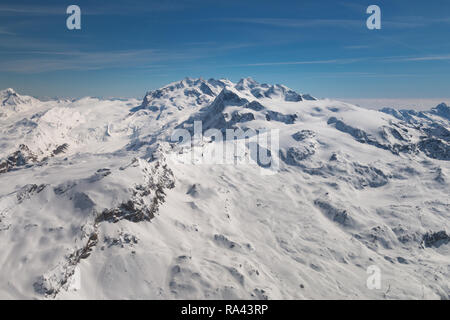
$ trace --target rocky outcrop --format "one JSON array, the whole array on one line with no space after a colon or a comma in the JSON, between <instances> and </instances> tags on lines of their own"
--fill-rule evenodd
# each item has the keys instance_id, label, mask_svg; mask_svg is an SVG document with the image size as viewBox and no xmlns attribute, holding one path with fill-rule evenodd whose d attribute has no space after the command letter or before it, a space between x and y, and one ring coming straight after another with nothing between
<instances>
[{"instance_id":1,"label":"rocky outcrop","mask_svg":"<svg viewBox=\"0 0 450 320\"><path fill-rule=\"evenodd\" d=\"M161 204L165 202L165 190L174 188L175 184L173 174L166 164L159 161L156 161L150 172L145 171L146 179L146 183L134 186L132 192L132 196L129 200L118 205L117 207L103 210L96 218L96 223L100 223L105 221L115 223L123 219L133 222L149 221L154 218Z\"/></svg>"},{"instance_id":2,"label":"rocky outcrop","mask_svg":"<svg viewBox=\"0 0 450 320\"><path fill-rule=\"evenodd\" d=\"M60 145L48 154L48 156L44 156L39 159L35 152L30 150L28 146L24 144L19 145L18 150L7 156L6 160L0 161L0 174L26 167L26 166L36 164L41 164L45 162L48 158L56 156L66 152L69 146L66 142L65 144Z\"/></svg>"},{"instance_id":3,"label":"rocky outcrop","mask_svg":"<svg viewBox=\"0 0 450 320\"><path fill-rule=\"evenodd\" d=\"M450 237L443 229L442 231L436 232L429 232L423 235L423 245L428 248L433 247L439 247L442 245L448 244L450 241Z\"/></svg>"}]
</instances>

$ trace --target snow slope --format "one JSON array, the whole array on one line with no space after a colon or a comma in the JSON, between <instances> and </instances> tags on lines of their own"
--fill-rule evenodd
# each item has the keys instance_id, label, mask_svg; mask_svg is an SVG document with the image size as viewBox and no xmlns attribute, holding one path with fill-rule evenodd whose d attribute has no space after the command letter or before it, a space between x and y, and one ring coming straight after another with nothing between
<instances>
[{"instance_id":1,"label":"snow slope","mask_svg":"<svg viewBox=\"0 0 450 320\"><path fill-rule=\"evenodd\" d=\"M319 100L281 85L260 84L249 78L238 81L188 78L148 93L142 102L86 98L74 101L40 101L23 97L9 89L0 93L6 102L0 108L0 264L0 298L77 299L144 299L427 299L450 299L450 292L449 107L443 104L427 112L386 109L377 112L334 100ZM279 152L272 157L279 159L279 168L267 175L258 161L238 161L234 164L194 163L179 160L190 156L189 149L170 140L175 129L193 130L195 121L202 121L203 129L279 130ZM371 290L366 286L368 266L377 266L381 271L381 288ZM200 138L194 141L199 155L206 155L219 143ZM244 155L252 159L250 149Z\"/></svg>"}]
</instances>

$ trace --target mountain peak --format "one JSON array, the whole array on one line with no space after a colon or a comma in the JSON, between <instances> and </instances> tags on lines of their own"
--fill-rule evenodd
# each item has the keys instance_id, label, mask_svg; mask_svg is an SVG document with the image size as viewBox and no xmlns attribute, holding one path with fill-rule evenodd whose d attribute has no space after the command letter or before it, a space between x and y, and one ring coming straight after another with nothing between
<instances>
[{"instance_id":1,"label":"mountain peak","mask_svg":"<svg viewBox=\"0 0 450 320\"><path fill-rule=\"evenodd\" d=\"M15 90L11 88L7 88L7 89L0 91L2 93L11 95L12 94L16 94Z\"/></svg>"},{"instance_id":2,"label":"mountain peak","mask_svg":"<svg viewBox=\"0 0 450 320\"><path fill-rule=\"evenodd\" d=\"M250 77L246 77L248 78L243 78L236 84L235 88L239 90L252 89L259 85L259 83Z\"/></svg>"},{"instance_id":3,"label":"mountain peak","mask_svg":"<svg viewBox=\"0 0 450 320\"><path fill-rule=\"evenodd\" d=\"M450 108L446 103L442 102L430 111L431 113L447 119L450 119Z\"/></svg>"},{"instance_id":4,"label":"mountain peak","mask_svg":"<svg viewBox=\"0 0 450 320\"><path fill-rule=\"evenodd\" d=\"M441 103L435 107L435 109L440 110L448 110L450 107L445 103L443 102Z\"/></svg>"},{"instance_id":5,"label":"mountain peak","mask_svg":"<svg viewBox=\"0 0 450 320\"><path fill-rule=\"evenodd\" d=\"M15 90L11 88L7 88L7 89L0 91L0 106L16 106L22 104L30 104L39 100L36 99L28 96L23 96L18 94Z\"/></svg>"},{"instance_id":6,"label":"mountain peak","mask_svg":"<svg viewBox=\"0 0 450 320\"><path fill-rule=\"evenodd\" d=\"M173 111L182 110L189 106L205 106L213 101L217 96L218 100L239 100L241 96L252 96L257 99L266 99L266 98L291 102L297 102L317 99L307 94L300 94L291 89L286 86L280 84L272 85L259 83L250 77L242 78L236 84L226 79L207 79L186 77L179 81L171 83L159 89L148 91L140 107L133 108L133 112L145 108L149 108L154 111L173 109Z\"/></svg>"},{"instance_id":7,"label":"mountain peak","mask_svg":"<svg viewBox=\"0 0 450 320\"><path fill-rule=\"evenodd\" d=\"M185 77L180 83L184 85L190 87L188 86L196 85L200 83L204 82L203 78L197 78Z\"/></svg>"}]
</instances>

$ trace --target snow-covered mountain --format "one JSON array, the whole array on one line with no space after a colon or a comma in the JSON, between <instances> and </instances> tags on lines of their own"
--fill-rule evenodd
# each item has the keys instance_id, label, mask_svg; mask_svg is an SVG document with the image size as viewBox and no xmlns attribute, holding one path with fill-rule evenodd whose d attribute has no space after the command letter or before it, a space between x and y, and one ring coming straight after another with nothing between
<instances>
[{"instance_id":1,"label":"snow-covered mountain","mask_svg":"<svg viewBox=\"0 0 450 320\"><path fill-rule=\"evenodd\" d=\"M133 298L170 299L187 298L298 299L302 298L385 299L413 298L450 299L450 218L449 189L450 131L449 107L442 103L428 112L388 109L376 111L333 100L320 100L280 85L261 84L248 77L235 83L228 80L185 79L146 94L143 100L105 100L86 98L73 101L43 101L19 95L10 89L1 92L0 123L0 258L2 262L0 298ZM279 150L270 154L279 164L274 172L263 174L265 167L258 161L235 161L233 165L179 161L185 156L190 158L190 149L172 139L178 129L193 133L196 121L201 121L203 137L193 139L201 158L221 142L207 138L207 132L279 130ZM368 289L367 282L371 265L381 270L381 289ZM248 135L243 154L252 158L250 146L256 138Z\"/></svg>"},{"instance_id":2,"label":"snow-covered mountain","mask_svg":"<svg viewBox=\"0 0 450 320\"><path fill-rule=\"evenodd\" d=\"M28 96L22 96L16 93L13 89L9 88L4 90L0 91L0 102L1 102L0 106L3 107L16 107L21 105L37 103L39 101L38 100L32 97Z\"/></svg>"}]
</instances>

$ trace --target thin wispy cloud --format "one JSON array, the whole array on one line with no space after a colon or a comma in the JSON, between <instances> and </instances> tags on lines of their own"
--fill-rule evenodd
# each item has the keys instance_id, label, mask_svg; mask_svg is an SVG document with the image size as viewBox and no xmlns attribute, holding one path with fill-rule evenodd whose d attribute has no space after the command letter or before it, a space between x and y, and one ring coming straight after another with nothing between
<instances>
[{"instance_id":1,"label":"thin wispy cloud","mask_svg":"<svg viewBox=\"0 0 450 320\"><path fill-rule=\"evenodd\" d=\"M131 1L124 5L107 2L98 2L81 6L82 13L86 15L130 15L143 14L151 12L159 12L183 10L187 5L181 1L177 2L167 1L147 3L145 7L143 7L141 2ZM65 15L68 4L67 3L63 3L56 5L19 5L12 3L10 4L4 4L0 5L0 15L15 16L32 16L37 15L42 16Z\"/></svg>"},{"instance_id":2,"label":"thin wispy cloud","mask_svg":"<svg viewBox=\"0 0 450 320\"><path fill-rule=\"evenodd\" d=\"M409 62L432 61L437 61L450 60L450 55L431 55L429 56L424 56L408 57L400 56L378 57L361 57L355 58L333 59L314 60L292 61L282 61L268 62L252 63L236 65L236 66L243 67L273 66L296 65L309 65L332 64L349 64L356 63L364 61L376 62L380 63L389 62ZM364 73L360 73L360 75L371 76L379 76L382 74ZM394 76L413 76L410 74L401 74L399 75L391 75Z\"/></svg>"},{"instance_id":3,"label":"thin wispy cloud","mask_svg":"<svg viewBox=\"0 0 450 320\"><path fill-rule=\"evenodd\" d=\"M21 37L17 35L13 37L2 37L0 44L0 54L11 53L31 53L35 51L39 51L53 53L60 51L62 52L66 52L73 48L73 44L69 43L63 43L48 39L41 39L26 37Z\"/></svg>"},{"instance_id":4,"label":"thin wispy cloud","mask_svg":"<svg viewBox=\"0 0 450 320\"><path fill-rule=\"evenodd\" d=\"M404 78L419 77L432 76L430 75L417 74L405 73L385 73L363 72L336 72L334 73L317 73L313 74L308 78L344 78L348 77L355 78L355 77L362 78Z\"/></svg>"},{"instance_id":5,"label":"thin wispy cloud","mask_svg":"<svg viewBox=\"0 0 450 320\"><path fill-rule=\"evenodd\" d=\"M348 46L344 46L344 49L356 50L363 49L367 49L371 47L372 46L366 45L346 45Z\"/></svg>"},{"instance_id":6,"label":"thin wispy cloud","mask_svg":"<svg viewBox=\"0 0 450 320\"><path fill-rule=\"evenodd\" d=\"M0 34L3 35L14 35L16 34L3 27L0 27Z\"/></svg>"},{"instance_id":7,"label":"thin wispy cloud","mask_svg":"<svg viewBox=\"0 0 450 320\"><path fill-rule=\"evenodd\" d=\"M415 62L436 61L446 61L450 60L450 54L446 55L435 55L415 56L406 56L390 57L386 57L384 60L391 62Z\"/></svg>"},{"instance_id":8,"label":"thin wispy cloud","mask_svg":"<svg viewBox=\"0 0 450 320\"><path fill-rule=\"evenodd\" d=\"M354 20L330 19L300 19L266 18L223 18L214 20L218 21L253 24L292 28L310 27L345 26L360 26L364 24L364 21Z\"/></svg>"},{"instance_id":9,"label":"thin wispy cloud","mask_svg":"<svg viewBox=\"0 0 450 320\"><path fill-rule=\"evenodd\" d=\"M16 51L9 51L9 54L13 53L21 58L6 60L0 60L0 71L6 72L23 73L37 73L70 70L87 71L92 70L126 68L151 68L167 66L167 63L175 63L183 61L198 61L202 59L209 58L224 54L224 52L245 48L253 44L225 43L224 44L212 46L207 48L203 47L188 47L177 50L161 49L143 49L112 51L98 51L94 52L88 51L72 50L68 48L64 50L56 50L51 43L47 50L44 46L38 47L32 46L28 48L24 47Z\"/></svg>"},{"instance_id":10,"label":"thin wispy cloud","mask_svg":"<svg viewBox=\"0 0 450 320\"><path fill-rule=\"evenodd\" d=\"M96 52L68 51L27 51L17 52L17 54L22 54L29 53L33 56L23 58L0 62L0 71L6 72L23 73L37 73L70 70L93 70L131 67L144 68L162 68L167 67L168 63L183 61L192 61L204 58L210 56L227 49L231 49L239 46L228 45L209 52L204 52L201 50L173 51L149 49L118 51ZM450 60L450 55L443 56L409 57L374 57L356 58L286 61L261 62L233 65L228 67L271 67L295 65L339 65L352 64L365 61L369 61L382 63L389 62L412 62L431 61ZM373 77L405 77L418 76L411 74L383 74L358 72L360 73L340 73L324 75L315 75L318 77L340 77L344 76Z\"/></svg>"},{"instance_id":11,"label":"thin wispy cloud","mask_svg":"<svg viewBox=\"0 0 450 320\"><path fill-rule=\"evenodd\" d=\"M295 65L301 65L324 64L347 64L352 63L359 62L363 60L366 60L366 58L350 58L348 59L337 59L319 60L315 60L295 61L291 61L271 62L253 63L237 65L238 66L249 66L247 67L256 66L272 66Z\"/></svg>"},{"instance_id":12,"label":"thin wispy cloud","mask_svg":"<svg viewBox=\"0 0 450 320\"><path fill-rule=\"evenodd\" d=\"M429 25L442 24L446 24L450 23L450 18L448 17L436 17L430 18L432 17L412 16L398 16L394 18L395 21L399 21L406 24L407 23L426 26Z\"/></svg>"},{"instance_id":13,"label":"thin wispy cloud","mask_svg":"<svg viewBox=\"0 0 450 320\"><path fill-rule=\"evenodd\" d=\"M442 56L428 56L418 57L406 58L401 61L435 61L450 60L450 55L444 55Z\"/></svg>"},{"instance_id":14,"label":"thin wispy cloud","mask_svg":"<svg viewBox=\"0 0 450 320\"><path fill-rule=\"evenodd\" d=\"M79 52L75 51L59 52L33 52L34 56L2 62L0 62L0 70L5 72L26 73L34 73L58 71L71 70L95 70L109 68L130 67L142 64L156 63L164 59L165 54L156 50L148 49L143 50L133 50L110 52L112 51L102 52Z\"/></svg>"},{"instance_id":15,"label":"thin wispy cloud","mask_svg":"<svg viewBox=\"0 0 450 320\"><path fill-rule=\"evenodd\" d=\"M291 28L314 28L321 27L350 28L350 27L357 28L364 26L365 28L366 18L363 14L361 19L296 19L274 18L227 18L213 19L217 21L252 24ZM383 26L393 28L411 28L420 27L426 25L425 22L409 21L387 21L383 20Z\"/></svg>"},{"instance_id":16,"label":"thin wispy cloud","mask_svg":"<svg viewBox=\"0 0 450 320\"><path fill-rule=\"evenodd\" d=\"M5 15L11 16L16 15L57 15L64 14L67 7L61 6L47 6L25 5L4 4L0 6L0 14Z\"/></svg>"}]
</instances>

